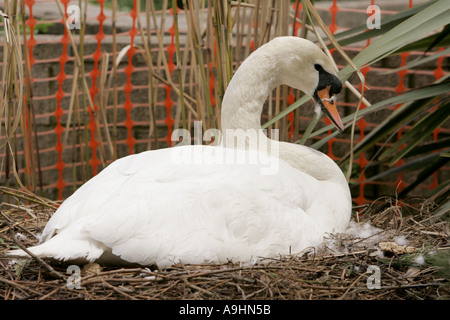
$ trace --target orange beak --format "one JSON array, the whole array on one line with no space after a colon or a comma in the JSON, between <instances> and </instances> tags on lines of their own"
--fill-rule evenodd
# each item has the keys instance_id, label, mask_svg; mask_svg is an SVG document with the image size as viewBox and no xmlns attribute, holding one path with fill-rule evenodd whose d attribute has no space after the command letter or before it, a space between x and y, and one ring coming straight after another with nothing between
<instances>
[{"instance_id":1,"label":"orange beak","mask_svg":"<svg viewBox=\"0 0 450 320\"><path fill-rule=\"evenodd\" d=\"M339 114L337 110L335 101L332 99L330 99L329 90L330 92L330 86L327 87L317 92L317 94L319 97L325 112L328 117L338 129L338 130L342 132L344 130L344 126Z\"/></svg>"}]
</instances>

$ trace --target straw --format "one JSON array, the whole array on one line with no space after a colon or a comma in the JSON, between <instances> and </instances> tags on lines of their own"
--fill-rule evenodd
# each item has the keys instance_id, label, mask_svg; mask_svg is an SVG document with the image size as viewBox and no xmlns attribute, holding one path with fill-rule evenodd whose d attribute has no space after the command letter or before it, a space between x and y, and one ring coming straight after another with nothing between
<instances>
[{"instance_id":1,"label":"straw","mask_svg":"<svg viewBox=\"0 0 450 320\"><path fill-rule=\"evenodd\" d=\"M159 271L156 266L120 266L80 265L80 289L68 289L66 271L69 265L49 260L23 259L14 264L8 264L8 259L1 256L4 250L17 246L28 247L36 243L36 234L41 232L53 210L35 205L8 207L0 204L1 211L7 218L9 223L0 227L0 237L2 244L0 251L0 296L6 300L29 299L59 300L63 299L140 300L202 299L227 300L264 300L285 299L340 300L344 299L361 300L441 300L450 298L449 278L444 274L450 252L444 219L435 217L432 209L436 204L430 199L418 198L401 201L391 198L381 198L373 205L358 208L358 223L361 227L369 223L376 230L370 235L357 235L350 233L328 234L324 244L316 249L308 249L298 254L266 259L257 264L245 265L231 262L222 264L175 265ZM407 246L415 249L410 253L381 252L381 243L407 241ZM371 277L374 269L378 269L382 278L376 289Z\"/></svg>"}]
</instances>

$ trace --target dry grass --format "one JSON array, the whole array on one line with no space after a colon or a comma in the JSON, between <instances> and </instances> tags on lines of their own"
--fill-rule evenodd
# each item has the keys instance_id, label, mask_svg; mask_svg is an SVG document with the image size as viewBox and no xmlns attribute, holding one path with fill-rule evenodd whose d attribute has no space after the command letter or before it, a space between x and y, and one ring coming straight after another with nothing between
<instances>
[{"instance_id":1,"label":"dry grass","mask_svg":"<svg viewBox=\"0 0 450 320\"><path fill-rule=\"evenodd\" d=\"M177 1L185 8L174 15L175 43L174 65L170 65L168 57L167 36L171 23L169 11L174 1L164 0L160 11L156 12L153 1L146 1L142 14L137 14L136 43L132 44L137 56L143 59L148 67L148 81L138 84L147 86L149 115L148 122L147 149L158 149L166 143L161 141L165 127L157 126L157 105L166 93L161 84L170 87L175 101L172 130L183 127L191 130L194 121L201 121L204 130L220 127L220 109L222 97L234 71L250 52L275 37L294 34L295 27L301 25L301 35L306 36L314 28L294 16L289 0L271 1ZM91 2L81 1L86 4L83 8L80 31L66 28L74 71L70 76L74 77L69 89L71 98L68 106L63 110L67 117L61 142L66 154L70 151L74 160L81 163L73 167L72 174L64 177L64 181L80 185L94 175L88 163L91 159L90 138L94 137L99 143L96 152L102 168L112 161L125 155L118 150L118 130L125 119L117 116L124 102L117 96L124 84L118 78L119 70L127 64L129 45L120 51L117 45L116 25L113 25L112 35L113 47L109 52L102 48L95 87L99 89L95 97L91 97L86 70L86 61L92 62L91 58L84 53L87 29L86 14ZM26 14L24 1L16 1L5 9L11 23L12 40L10 45L3 45L4 65L17 66L17 70L3 68L1 92L0 99L0 137L6 134L7 141L0 141L0 154L6 154L0 160L0 168L5 174L4 184L8 186L25 187L34 192L43 192L43 187L56 181L45 181L45 175L42 171L40 149L54 147L42 145L39 135L33 99L30 61L26 30ZM280 112L287 109L290 92L286 86L280 86L270 95L267 119L274 121L265 129L280 129L280 140L285 141L289 139L289 129L292 124L294 141L300 140L300 127L299 110L295 110L296 120L291 124L286 116L279 116ZM117 1L113 1L112 16L118 15ZM55 2L63 18L64 9L60 0ZM90 114L95 125L92 133L89 128ZM11 63L7 59L24 61L24 65ZM301 96L298 91L292 91L297 99ZM183 21L178 31L178 16ZM139 0L135 8L141 8ZM22 46L24 55L19 54Z\"/></svg>"},{"instance_id":2,"label":"dry grass","mask_svg":"<svg viewBox=\"0 0 450 320\"><path fill-rule=\"evenodd\" d=\"M2 253L9 248L36 244L36 235L40 233L54 210L52 204L40 198L39 203L13 205L3 202L1 206L0 229L0 297L7 300L30 299L85 299L89 300L142 299L159 299L163 300L182 299L207 299L226 300L230 299L267 300L321 299L396 300L449 299L449 268L448 223L443 215L437 217L433 215L434 204L424 200L417 202L396 202L391 199L382 199L358 213L359 227L369 223L377 229L366 237L352 233L329 236L324 245L319 250L306 252L302 255L270 259L256 265L241 265L233 263L218 265L176 265L160 271L155 266L143 267L101 267L95 264L81 267L80 289L69 289L66 283L73 283L73 273L67 273L67 265L35 259L23 259L12 265ZM407 239L409 247L416 248L413 253L387 252L381 255L380 242L388 242L401 238ZM380 288L368 289L368 283L373 285L373 267L380 269ZM20 193L16 192L15 198L21 197Z\"/></svg>"},{"instance_id":3,"label":"dry grass","mask_svg":"<svg viewBox=\"0 0 450 320\"><path fill-rule=\"evenodd\" d=\"M382 199L353 217L360 225L369 222L380 230L364 239L353 234L330 235L322 248L299 255L266 260L261 264L247 266L231 263L220 265L178 265L159 271L154 266L121 268L103 267L94 270L81 268L81 289L69 289L66 282L72 279L66 265L37 259L22 259L13 264L2 253L10 248L32 246L37 242L36 235L40 233L58 205L49 200L0 186L0 195L5 199L0 204L0 298L7 300L32 299L100 299L104 300L125 299L272 299L356 299L360 300L383 299L449 299L449 284L448 215L433 216L436 204L426 200L399 203L391 199ZM143 48L138 48L148 65L154 65L149 70L148 96L150 112L148 149L157 148L155 116L156 85L161 82L171 87L179 98L184 100L185 108L178 104L174 128L186 125L189 129L193 120L200 120L206 128L218 127L220 123L220 108L213 109L209 89L211 70L203 66L214 66L214 90L212 96L218 106L234 68L249 54L252 42L255 49L275 36L292 34L293 17L289 12L289 1L219 1L217 6L212 6L212 1L192 2L192 7L186 7L187 0L183 0L187 18L187 30L181 53L177 57L178 83L174 83L169 71L163 39L167 27L165 19L157 20L152 1L147 1L145 16L147 24L155 31L154 35L144 30L138 17L138 36L142 37ZM66 134L82 127L87 138L88 128L77 115L83 107L81 101L86 98L85 112L95 113L97 139L105 145L106 151L101 150L100 158L105 162L118 157L115 136L118 119L114 113L111 133L100 131L101 126L108 128L104 111L107 104L112 104L116 113L118 107L116 73L122 56L115 44L111 56L103 55L98 87L103 88L98 95L100 110L94 112L84 73L83 47L85 22L77 43L69 31L72 49L76 60L72 93ZM22 93L8 90L9 86L2 86L0 117L5 120L5 130L0 129L11 137L21 124L20 131L25 133L24 123L35 123L33 118L26 122L21 109ZM25 184L35 191L39 181L36 172L40 172L38 140L24 148L33 162L25 165L31 176L25 178ZM287 108L287 87L279 87L270 95L268 119L273 119ZM388 242L402 236L407 239L416 252L403 254L396 251L381 257L380 242ZM26 83L26 90L30 85L28 65L24 70L3 70L2 83ZM379 267L381 279L380 289L369 289L367 284L372 274L367 272L372 266ZM0 149L5 147L6 157L1 160L14 165L15 140L0 144ZM269 126L281 130L280 140L287 140L289 121L284 117ZM81 164L88 166L88 153L84 151L89 143L80 136L78 143ZM158 45L156 61L151 61L150 47ZM295 141L299 138L299 121L294 122ZM18 173L18 169L1 165L3 171ZM169 0L163 2L162 17L168 9ZM309 25L302 24L302 35L311 30ZM5 106L13 102L14 106L12 114ZM83 94L78 102L75 93L81 90ZM186 83L195 83L199 85L189 87ZM201 25L200 16L207 22ZM17 60L23 60L17 51ZM65 134L64 145L69 140ZM25 12L17 9L17 15ZM12 54L4 54L5 60ZM28 99L31 108L33 99ZM422 257L425 263L418 264Z\"/></svg>"}]
</instances>

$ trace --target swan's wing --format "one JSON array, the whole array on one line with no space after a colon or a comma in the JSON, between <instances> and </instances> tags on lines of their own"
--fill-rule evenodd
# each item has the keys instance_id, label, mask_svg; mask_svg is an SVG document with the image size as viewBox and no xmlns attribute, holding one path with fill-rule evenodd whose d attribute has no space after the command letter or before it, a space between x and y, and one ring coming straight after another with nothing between
<instances>
[{"instance_id":1,"label":"swan's wing","mask_svg":"<svg viewBox=\"0 0 450 320\"><path fill-rule=\"evenodd\" d=\"M296 238L289 229L294 222L299 224L299 217L292 217L296 212L304 220L313 220L300 210L302 200L309 197L299 194L308 190L298 190L294 177L285 171L292 169L284 163L277 176L261 175L259 165L243 164L224 165L208 161L200 163L180 163L176 165L156 164L154 170L141 170L123 179L119 190L98 208L98 212L85 222L84 228L92 238L112 248L113 253L126 260L146 264L157 260L160 264L177 262L181 259L185 263L197 263L247 257L258 254L258 246L261 252L267 252L267 247L272 245L274 250L279 250L275 244L283 242L286 237ZM212 148L201 148L203 155L208 156ZM279 177L283 174L287 175L285 179ZM135 163L133 168L140 167ZM223 156L215 154L215 158Z\"/></svg>"},{"instance_id":2,"label":"swan's wing","mask_svg":"<svg viewBox=\"0 0 450 320\"><path fill-rule=\"evenodd\" d=\"M188 263L217 262L232 259L245 260L300 249L299 244L306 246L318 241L322 231L313 217L307 211L316 204L311 199L322 201L318 197L321 193L318 182L281 161L277 163L279 167L273 175L262 174L261 165L244 163L229 165L224 157L227 149L198 146L174 150L170 149L143 153L118 160L105 169L66 200L51 219L45 229L44 235L48 240L54 233L58 234L43 245L48 245L50 251L58 247L59 255L85 256L91 259L108 249L114 254L128 261L146 264L156 262L162 266L181 261ZM279 160L264 158L265 164ZM194 156L202 156L201 161ZM326 192L321 197L327 197Z\"/></svg>"},{"instance_id":3,"label":"swan's wing","mask_svg":"<svg viewBox=\"0 0 450 320\"><path fill-rule=\"evenodd\" d=\"M137 155L132 155L116 160L94 177L81 186L75 193L66 199L52 216L45 227L41 236L41 243L47 241L58 232L71 224L75 221L98 212L99 208L108 202L109 198L120 190L122 184L130 174L125 171L133 162Z\"/></svg>"}]
</instances>

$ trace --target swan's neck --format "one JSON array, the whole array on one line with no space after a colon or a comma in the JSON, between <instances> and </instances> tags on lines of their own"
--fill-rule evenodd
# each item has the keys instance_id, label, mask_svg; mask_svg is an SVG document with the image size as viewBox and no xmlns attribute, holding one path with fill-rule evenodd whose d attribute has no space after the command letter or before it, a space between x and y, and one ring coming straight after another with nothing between
<instances>
[{"instance_id":1,"label":"swan's neck","mask_svg":"<svg viewBox=\"0 0 450 320\"><path fill-rule=\"evenodd\" d=\"M278 77L277 62L274 57L264 54L257 54L248 57L235 73L229 84L223 99L221 120L222 132L222 145L229 147L240 147L235 145L236 136L243 136L246 141L245 148L255 148L266 151L289 163L293 167L308 174L321 181L333 181L347 186L347 182L342 172L335 162L324 154L313 149L300 145L272 140L259 133L261 129L261 115L263 106L270 92L281 83ZM257 142L248 143L249 137L256 133ZM232 136L232 140L227 140L227 135ZM226 141L233 141L232 145Z\"/></svg>"},{"instance_id":2,"label":"swan's neck","mask_svg":"<svg viewBox=\"0 0 450 320\"><path fill-rule=\"evenodd\" d=\"M259 130L261 127L261 115L263 106L270 92L280 84L277 74L276 65L274 58L264 54L259 53L250 56L243 62L234 75L228 86L224 96L222 104L221 125L223 132L227 129L240 129L245 130L250 129Z\"/></svg>"}]
</instances>

